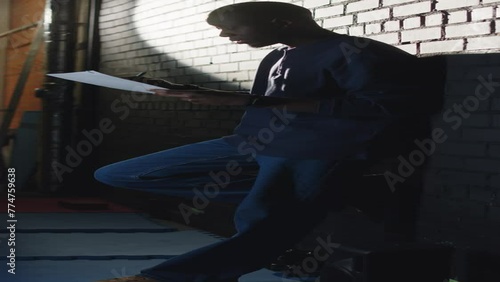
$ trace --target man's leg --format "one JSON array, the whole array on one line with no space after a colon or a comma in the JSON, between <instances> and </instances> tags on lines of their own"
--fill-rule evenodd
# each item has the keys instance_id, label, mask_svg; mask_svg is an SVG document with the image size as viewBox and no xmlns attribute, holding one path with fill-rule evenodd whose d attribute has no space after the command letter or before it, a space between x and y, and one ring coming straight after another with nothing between
<instances>
[{"instance_id":1,"label":"man's leg","mask_svg":"<svg viewBox=\"0 0 500 282\"><path fill-rule=\"evenodd\" d=\"M142 276L158 279L158 281L187 282L225 281L259 269L271 262L280 254L307 235L316 225L324 219L329 204L335 201L334 197L337 190L344 186L355 177L359 176L366 167L366 162L349 162L314 160L292 160L276 157L258 156L257 160L260 166L259 174L251 191L238 208L235 217L235 222L238 233L229 239L195 250L171 259L154 267L146 269L141 272ZM327 245L327 252L332 247Z\"/></svg>"},{"instance_id":2,"label":"man's leg","mask_svg":"<svg viewBox=\"0 0 500 282\"><path fill-rule=\"evenodd\" d=\"M126 160L102 167L95 172L95 178L100 181L111 186L160 193L165 190L174 191L185 191L213 181L223 188L230 182L249 180L251 186L254 177L246 175L245 171L258 170L258 164L254 161L246 161L247 157L240 154L238 150L221 139L215 139L170 149Z\"/></svg>"}]
</instances>

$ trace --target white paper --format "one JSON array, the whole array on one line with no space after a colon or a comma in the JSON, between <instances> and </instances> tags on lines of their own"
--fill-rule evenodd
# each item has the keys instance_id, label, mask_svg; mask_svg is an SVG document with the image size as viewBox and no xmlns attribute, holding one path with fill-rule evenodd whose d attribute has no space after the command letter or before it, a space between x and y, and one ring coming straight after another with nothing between
<instances>
[{"instance_id":1,"label":"white paper","mask_svg":"<svg viewBox=\"0 0 500 282\"><path fill-rule=\"evenodd\" d=\"M147 89L168 89L158 86L120 78L100 73L96 71L91 70L89 71L76 72L66 73L62 73L46 74L49 76L55 77L68 80L99 86L111 88L136 92L147 93L155 93Z\"/></svg>"}]
</instances>

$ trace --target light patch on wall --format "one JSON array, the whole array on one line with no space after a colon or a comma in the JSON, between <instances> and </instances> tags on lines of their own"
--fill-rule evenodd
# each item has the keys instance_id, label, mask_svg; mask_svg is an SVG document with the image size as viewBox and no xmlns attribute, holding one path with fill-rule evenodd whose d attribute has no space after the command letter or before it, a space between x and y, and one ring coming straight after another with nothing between
<instances>
[{"instance_id":1,"label":"light patch on wall","mask_svg":"<svg viewBox=\"0 0 500 282\"><path fill-rule=\"evenodd\" d=\"M218 30L206 23L206 18L209 12L219 7L235 3L231 0L214 1L202 0L196 0L168 1L166 5L164 1L146 0L137 0L132 15L134 24L140 37L145 40L148 45L154 47L158 53L163 53L177 61L177 65L192 67L197 68L202 66L194 64L194 59L202 52L207 55L216 55L216 51L217 47L225 44L235 44L229 42L227 38L222 38L218 37ZM215 73L210 73L210 75L218 75Z\"/></svg>"}]
</instances>

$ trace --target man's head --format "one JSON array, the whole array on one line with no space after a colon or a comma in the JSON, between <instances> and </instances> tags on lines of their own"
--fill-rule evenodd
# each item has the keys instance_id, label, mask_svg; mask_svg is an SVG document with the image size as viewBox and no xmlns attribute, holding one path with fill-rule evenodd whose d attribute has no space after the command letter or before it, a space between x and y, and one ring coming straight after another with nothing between
<instances>
[{"instance_id":1,"label":"man's head","mask_svg":"<svg viewBox=\"0 0 500 282\"><path fill-rule=\"evenodd\" d=\"M228 37L233 41L247 44L253 47L261 47L282 42L288 38L296 35L299 30L313 26L317 27L310 11L302 7L292 4L277 2L247 2L225 6L210 12L206 22L222 30L220 36L224 37Z\"/></svg>"}]
</instances>

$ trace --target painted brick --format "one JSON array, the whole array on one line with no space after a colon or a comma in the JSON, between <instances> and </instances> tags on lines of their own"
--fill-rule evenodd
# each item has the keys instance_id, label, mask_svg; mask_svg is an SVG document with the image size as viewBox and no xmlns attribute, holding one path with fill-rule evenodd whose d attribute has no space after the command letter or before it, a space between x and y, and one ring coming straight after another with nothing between
<instances>
[{"instance_id":1,"label":"painted brick","mask_svg":"<svg viewBox=\"0 0 500 282\"><path fill-rule=\"evenodd\" d=\"M462 171L444 170L435 175L431 177L438 177L443 183L447 184L456 185L463 184L481 186L486 186L488 183L486 173L466 172Z\"/></svg>"},{"instance_id":2,"label":"painted brick","mask_svg":"<svg viewBox=\"0 0 500 282\"><path fill-rule=\"evenodd\" d=\"M394 5L407 3L411 2L415 2L418 0L383 0L382 3L383 1L383 6L389 6Z\"/></svg>"},{"instance_id":3,"label":"painted brick","mask_svg":"<svg viewBox=\"0 0 500 282\"><path fill-rule=\"evenodd\" d=\"M346 34L347 36L348 32L348 28L347 27L343 27L341 28L333 29L332 31L336 33L342 34Z\"/></svg>"},{"instance_id":4,"label":"painted brick","mask_svg":"<svg viewBox=\"0 0 500 282\"><path fill-rule=\"evenodd\" d=\"M489 212L489 219L494 222L500 222L500 207L491 206Z\"/></svg>"},{"instance_id":5,"label":"painted brick","mask_svg":"<svg viewBox=\"0 0 500 282\"><path fill-rule=\"evenodd\" d=\"M465 24L458 25L454 25L445 27L445 31L446 35L447 38L458 37L463 37L468 36L479 35L490 34L491 32L491 27L489 22L483 22L479 23Z\"/></svg>"},{"instance_id":6,"label":"painted brick","mask_svg":"<svg viewBox=\"0 0 500 282\"><path fill-rule=\"evenodd\" d=\"M461 10L463 11L460 11L450 12L448 16L448 22L449 24L458 23L462 23L467 22L467 11Z\"/></svg>"},{"instance_id":7,"label":"painted brick","mask_svg":"<svg viewBox=\"0 0 500 282\"><path fill-rule=\"evenodd\" d=\"M353 27L349 27L349 34L353 36L360 36L364 34L364 27L362 26L351 26Z\"/></svg>"},{"instance_id":8,"label":"painted brick","mask_svg":"<svg viewBox=\"0 0 500 282\"><path fill-rule=\"evenodd\" d=\"M243 81L250 80L249 72L247 71L235 71L237 72L228 73L227 76L228 79L226 80L233 81Z\"/></svg>"},{"instance_id":9,"label":"painted brick","mask_svg":"<svg viewBox=\"0 0 500 282\"><path fill-rule=\"evenodd\" d=\"M405 42L419 41L424 40L437 39L441 38L441 29L440 27L436 27L434 28L424 28L415 30L403 31L402 32L402 41Z\"/></svg>"},{"instance_id":10,"label":"painted brick","mask_svg":"<svg viewBox=\"0 0 500 282\"><path fill-rule=\"evenodd\" d=\"M354 19L353 15L346 15L348 16L343 16L324 20L324 28L330 28L342 26L351 25L353 24Z\"/></svg>"},{"instance_id":11,"label":"painted brick","mask_svg":"<svg viewBox=\"0 0 500 282\"><path fill-rule=\"evenodd\" d=\"M246 62L240 62L239 65L239 70L248 70L257 69L258 65L259 65L259 61L248 61Z\"/></svg>"},{"instance_id":12,"label":"painted brick","mask_svg":"<svg viewBox=\"0 0 500 282\"><path fill-rule=\"evenodd\" d=\"M474 6L479 4L479 0L440 0L436 5L436 9L438 10L442 10L458 8L470 6Z\"/></svg>"},{"instance_id":13,"label":"painted brick","mask_svg":"<svg viewBox=\"0 0 500 282\"><path fill-rule=\"evenodd\" d=\"M429 166L435 168L459 169L463 169L464 167L464 162L462 158L456 157L446 156L440 155L436 155L431 158L429 162Z\"/></svg>"},{"instance_id":14,"label":"painted brick","mask_svg":"<svg viewBox=\"0 0 500 282\"><path fill-rule=\"evenodd\" d=\"M463 139L465 140L478 141L485 141L500 140L500 131L497 129L482 129L468 128L464 128L463 131Z\"/></svg>"},{"instance_id":15,"label":"painted brick","mask_svg":"<svg viewBox=\"0 0 500 282\"><path fill-rule=\"evenodd\" d=\"M365 27L365 32L367 35L370 34L380 33L381 31L381 24L367 24Z\"/></svg>"},{"instance_id":16,"label":"painted brick","mask_svg":"<svg viewBox=\"0 0 500 282\"><path fill-rule=\"evenodd\" d=\"M475 158L471 158L469 159L465 159L465 168L470 171L480 171L485 172L500 173L500 160L496 160Z\"/></svg>"},{"instance_id":17,"label":"painted brick","mask_svg":"<svg viewBox=\"0 0 500 282\"><path fill-rule=\"evenodd\" d=\"M338 6L334 6L325 8L321 8L315 9L314 13L316 18L320 18L325 17L334 16L343 14L344 10L344 5L336 5Z\"/></svg>"},{"instance_id":18,"label":"painted brick","mask_svg":"<svg viewBox=\"0 0 500 282\"><path fill-rule=\"evenodd\" d=\"M411 15L430 12L431 10L431 2L429 1L425 1L427 2L422 2L411 4L400 6L394 7L393 10L393 15L396 17Z\"/></svg>"},{"instance_id":19,"label":"painted brick","mask_svg":"<svg viewBox=\"0 0 500 282\"><path fill-rule=\"evenodd\" d=\"M203 66L201 67L201 71L207 73L211 73L218 72L220 67L219 65L206 65L208 66Z\"/></svg>"},{"instance_id":20,"label":"painted brick","mask_svg":"<svg viewBox=\"0 0 500 282\"><path fill-rule=\"evenodd\" d=\"M377 0L362 0L360 1L359 1L347 4L346 11L348 13L356 12L358 11L371 9L379 7L379 1Z\"/></svg>"},{"instance_id":21,"label":"painted brick","mask_svg":"<svg viewBox=\"0 0 500 282\"><path fill-rule=\"evenodd\" d=\"M250 91L252 87L253 83L252 81L244 81L240 83L240 89L243 91Z\"/></svg>"},{"instance_id":22,"label":"painted brick","mask_svg":"<svg viewBox=\"0 0 500 282\"><path fill-rule=\"evenodd\" d=\"M500 111L500 98L493 98L492 106L492 110L498 111L499 109Z\"/></svg>"},{"instance_id":23,"label":"painted brick","mask_svg":"<svg viewBox=\"0 0 500 282\"><path fill-rule=\"evenodd\" d=\"M251 59L251 52L240 52L236 53L230 54L230 60L233 62L242 61L246 61Z\"/></svg>"},{"instance_id":24,"label":"painted brick","mask_svg":"<svg viewBox=\"0 0 500 282\"><path fill-rule=\"evenodd\" d=\"M194 58L193 62L195 66L196 65L207 65L211 63L210 57L203 57L199 58Z\"/></svg>"},{"instance_id":25,"label":"painted brick","mask_svg":"<svg viewBox=\"0 0 500 282\"><path fill-rule=\"evenodd\" d=\"M379 41L389 44L395 44L399 42L399 40L398 33L387 33L383 34L367 36L368 38Z\"/></svg>"},{"instance_id":26,"label":"painted brick","mask_svg":"<svg viewBox=\"0 0 500 282\"><path fill-rule=\"evenodd\" d=\"M312 8L326 5L330 4L330 0L304 0L304 5L302 5L306 8Z\"/></svg>"},{"instance_id":27,"label":"painted brick","mask_svg":"<svg viewBox=\"0 0 500 282\"><path fill-rule=\"evenodd\" d=\"M358 23L360 23L376 21L384 19L388 19L390 16L390 10L388 9L383 9L379 10L376 10L368 12L358 13L357 15L357 19Z\"/></svg>"},{"instance_id":28,"label":"painted brick","mask_svg":"<svg viewBox=\"0 0 500 282\"><path fill-rule=\"evenodd\" d=\"M467 118L463 120L463 125L466 127L478 127L487 128L491 126L491 116L490 114L486 114L474 113Z\"/></svg>"},{"instance_id":29,"label":"painted brick","mask_svg":"<svg viewBox=\"0 0 500 282\"><path fill-rule=\"evenodd\" d=\"M216 3L211 1L211 2L206 3L201 5L196 6L196 12L199 13L209 12L215 9L216 7Z\"/></svg>"},{"instance_id":30,"label":"painted brick","mask_svg":"<svg viewBox=\"0 0 500 282\"><path fill-rule=\"evenodd\" d=\"M486 143L479 144L475 143L470 143L468 144L466 143L447 142L438 147L438 152L458 156L463 156L484 157L486 154Z\"/></svg>"},{"instance_id":31,"label":"painted brick","mask_svg":"<svg viewBox=\"0 0 500 282\"><path fill-rule=\"evenodd\" d=\"M399 31L401 29L400 26L400 21L389 21L384 23L384 30L387 31Z\"/></svg>"},{"instance_id":32,"label":"painted brick","mask_svg":"<svg viewBox=\"0 0 500 282\"><path fill-rule=\"evenodd\" d=\"M440 14L436 14L427 16L425 18L425 26L432 26L441 25L443 22L443 16L440 12Z\"/></svg>"},{"instance_id":33,"label":"painted brick","mask_svg":"<svg viewBox=\"0 0 500 282\"><path fill-rule=\"evenodd\" d=\"M472 11L472 20L475 21L494 18L492 17L494 16L494 12L493 7L487 7L483 8L475 9Z\"/></svg>"},{"instance_id":34,"label":"painted brick","mask_svg":"<svg viewBox=\"0 0 500 282\"><path fill-rule=\"evenodd\" d=\"M404 44L406 45L401 45L395 46L402 50L408 53L415 55L417 54L417 45L415 44Z\"/></svg>"},{"instance_id":35,"label":"painted brick","mask_svg":"<svg viewBox=\"0 0 500 282\"><path fill-rule=\"evenodd\" d=\"M258 59L259 60L263 59L264 57L268 55L271 51L270 49L261 49L257 50L253 50L251 53L251 59L254 60Z\"/></svg>"},{"instance_id":36,"label":"painted brick","mask_svg":"<svg viewBox=\"0 0 500 282\"><path fill-rule=\"evenodd\" d=\"M227 63L230 62L230 56L226 54L222 54L224 55L213 56L211 62L215 64L223 63Z\"/></svg>"},{"instance_id":37,"label":"painted brick","mask_svg":"<svg viewBox=\"0 0 500 282\"><path fill-rule=\"evenodd\" d=\"M500 158L500 145L497 145L491 144L489 147L487 155L490 157L496 158ZM499 188L500 186L500 182L498 184ZM499 175L499 179L500 181L500 177Z\"/></svg>"},{"instance_id":38,"label":"painted brick","mask_svg":"<svg viewBox=\"0 0 500 282\"><path fill-rule=\"evenodd\" d=\"M409 29L416 28L421 26L421 18L419 17L412 17L414 18L410 18L403 20L403 26L405 29Z\"/></svg>"},{"instance_id":39,"label":"painted brick","mask_svg":"<svg viewBox=\"0 0 500 282\"><path fill-rule=\"evenodd\" d=\"M448 41L427 42L423 42L420 46L420 50L421 54L437 53L454 52L461 51L463 50L464 42L463 40L446 40Z\"/></svg>"},{"instance_id":40,"label":"painted brick","mask_svg":"<svg viewBox=\"0 0 500 282\"><path fill-rule=\"evenodd\" d=\"M220 71L223 72L234 71L238 70L238 63L229 63L225 64L221 64L220 67Z\"/></svg>"}]
</instances>

